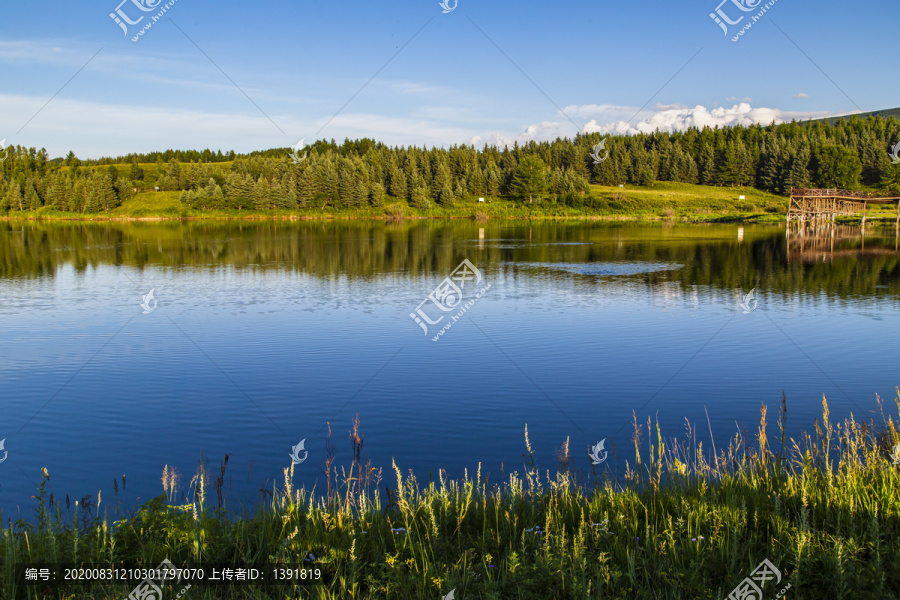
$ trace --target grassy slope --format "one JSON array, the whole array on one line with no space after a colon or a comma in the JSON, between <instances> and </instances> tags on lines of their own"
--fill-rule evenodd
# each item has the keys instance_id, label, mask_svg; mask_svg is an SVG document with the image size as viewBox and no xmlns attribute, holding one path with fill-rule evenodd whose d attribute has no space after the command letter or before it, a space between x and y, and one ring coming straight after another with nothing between
<instances>
[{"instance_id":1,"label":"grassy slope","mask_svg":"<svg viewBox=\"0 0 900 600\"><path fill-rule=\"evenodd\" d=\"M61 213L47 209L9 215L13 218L142 218L153 217L174 218L183 217L232 218L270 216L347 217L372 218L395 212L408 217L471 217L480 212L490 217L530 217L629 216L657 217L670 214L670 208L676 216L711 220L725 215L749 217L785 211L786 202L784 198L750 188L724 188L675 183L661 182L645 188L628 186L622 191L618 187L592 186L591 196L579 207L543 202L524 204L504 198L489 197L485 203L478 203L476 196L458 200L453 208L448 209L435 205L431 210L421 211L411 207L407 202L387 197L384 209L371 207L354 209L341 209L313 207L288 211L241 211L229 210L195 211L180 202L180 192L164 192L144 191L125 201L122 206L108 213L92 215L76 213ZM149 180L154 180L155 164L142 165ZM117 169L124 177L127 173L128 165L117 165ZM746 201L738 201L739 194L746 194Z\"/></svg>"},{"instance_id":2,"label":"grassy slope","mask_svg":"<svg viewBox=\"0 0 900 600\"><path fill-rule=\"evenodd\" d=\"M623 188L593 185L582 206L572 206L546 201L530 204L499 197L488 197L484 203L479 203L476 197L460 198L452 208L444 208L437 205L426 211L416 210L404 200L387 197L383 208L352 208L310 207L302 209L266 211L244 210L194 210L180 202L180 192L141 191L112 211L96 214L62 213L48 209L9 214L9 218L73 219L208 218L380 218L393 214L408 217L443 218L472 218L480 213L489 218L635 218L639 219L672 218L695 221L744 220L777 222L783 220L787 205L787 198L749 187L739 188L708 186L669 182L658 182L648 187L627 186ZM156 164L142 164L147 179L155 182ZM115 165L121 175L126 176L130 165ZM890 218L896 214L894 209L887 209L883 216ZM870 218L878 218L878 212L870 212Z\"/></svg>"}]
</instances>

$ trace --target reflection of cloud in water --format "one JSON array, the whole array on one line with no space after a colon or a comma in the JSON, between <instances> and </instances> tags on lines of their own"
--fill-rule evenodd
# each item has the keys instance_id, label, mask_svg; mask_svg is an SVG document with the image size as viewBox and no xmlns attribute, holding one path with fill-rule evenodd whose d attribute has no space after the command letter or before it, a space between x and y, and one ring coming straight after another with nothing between
<instances>
[{"instance_id":1,"label":"reflection of cloud in water","mask_svg":"<svg viewBox=\"0 0 900 600\"><path fill-rule=\"evenodd\" d=\"M522 263L518 266L560 270L581 275L608 276L626 276L656 272L677 270L683 268L683 264L646 262L596 262L592 263Z\"/></svg>"}]
</instances>

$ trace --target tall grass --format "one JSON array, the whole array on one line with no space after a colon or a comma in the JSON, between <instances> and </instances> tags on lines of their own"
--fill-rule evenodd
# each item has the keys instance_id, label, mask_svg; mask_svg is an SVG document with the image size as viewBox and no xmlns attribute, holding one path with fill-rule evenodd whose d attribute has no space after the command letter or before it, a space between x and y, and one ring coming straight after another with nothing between
<instances>
[{"instance_id":1,"label":"tall grass","mask_svg":"<svg viewBox=\"0 0 900 600\"><path fill-rule=\"evenodd\" d=\"M100 513L100 496L62 505L45 495L46 469L36 496L34 520L6 524L0 539L0 595L5 598L125 598L132 585L101 585L84 590L16 586L12 566L20 562L138 563L153 567L167 557L175 564L263 562L318 566L326 575L324 585L298 589L192 586L188 598L441 599L454 589L456 599L724 598L766 558L781 571L782 581L765 586L763 598L773 598L789 585L786 599L897 598L900 590L900 481L895 447L900 441L896 423L877 399L881 420L832 422L826 399L811 432L796 439L786 437L787 403L783 397L778 419L779 437L770 442L768 410L763 406L755 440L736 433L722 448L705 448L690 424L680 438L665 438L657 423L633 421L632 455L619 482L599 470L581 478L574 473L567 440L560 450L557 472L539 471L526 427L523 471L491 485L479 470L453 481L441 470L437 480L422 484L395 464L383 498L379 492L383 474L365 459L358 415L350 429L351 461L337 471L329 425L326 493L319 495L292 486L293 466L284 469L283 487L273 489L251 514L229 519L220 490L228 455L215 475L202 464L183 493L187 501L176 505L178 475L167 466L162 474L164 494L112 525ZM894 401L900 415L900 388Z\"/></svg>"}]
</instances>

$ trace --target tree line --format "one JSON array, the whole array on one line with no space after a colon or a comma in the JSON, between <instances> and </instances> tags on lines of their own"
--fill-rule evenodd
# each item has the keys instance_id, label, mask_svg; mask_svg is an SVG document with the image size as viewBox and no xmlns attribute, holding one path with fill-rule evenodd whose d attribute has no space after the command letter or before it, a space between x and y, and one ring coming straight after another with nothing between
<instances>
[{"instance_id":1,"label":"tree line","mask_svg":"<svg viewBox=\"0 0 900 600\"><path fill-rule=\"evenodd\" d=\"M0 163L0 213L45 208L86 213L103 212L116 207L137 189L181 191L181 201L195 209L259 210L309 208L381 207L387 202L405 201L422 211L437 205L450 208L459 199L476 196L505 197L526 202L541 200L579 205L590 192L590 184L647 186L659 180L718 186L749 186L786 196L792 187L864 188L900 190L900 165L892 161L890 148L900 140L900 121L893 117L851 118L830 124L824 121L717 128L692 128L682 132L608 136L593 134L506 147L461 145L445 148L390 147L372 140L318 141L293 159L289 149L275 149L243 155L190 151L170 151L90 162L78 160L71 151L63 163L48 160L45 149L14 147ZM156 162L156 174L144 173L147 162Z\"/></svg>"}]
</instances>

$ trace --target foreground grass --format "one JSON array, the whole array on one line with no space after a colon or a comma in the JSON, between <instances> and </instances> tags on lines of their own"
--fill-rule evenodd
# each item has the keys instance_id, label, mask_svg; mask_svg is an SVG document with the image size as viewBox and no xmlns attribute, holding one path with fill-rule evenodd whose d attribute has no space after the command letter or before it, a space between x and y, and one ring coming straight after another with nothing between
<instances>
[{"instance_id":1,"label":"foreground grass","mask_svg":"<svg viewBox=\"0 0 900 600\"><path fill-rule=\"evenodd\" d=\"M84 590L15 585L12 565L21 562L137 564L155 568L166 556L176 565L266 562L292 566L313 565L324 573L324 585L301 588L216 587L196 583L187 592L189 598L441 599L453 589L457 599L724 598L766 558L781 572L782 581L765 584L763 597L792 599L897 598L900 593L900 472L890 451L900 440L893 418L883 416L880 426L851 419L833 424L823 397L823 413L812 434L785 441L783 402L777 453L770 445L765 406L756 440L749 442L737 435L717 451L703 448L689 427L683 440L665 440L657 427L635 423L632 458L623 481L614 482L595 472L591 483L578 480L571 470L568 442L562 447L558 473L541 475L534 465L526 428L526 472L490 486L481 474L420 485L413 476L404 477L396 464L384 503L377 492L381 475L360 459L362 443L356 419L351 437L355 459L337 486L332 453L327 461L328 490L320 496L292 488L292 470L285 469L284 484L265 505L239 519L226 519L220 492L227 456L218 474L199 471L188 487L189 504L175 505L171 472L163 473L165 493L113 526L94 516L91 501L66 508L45 498L46 471L37 497L35 521L8 523L0 540L0 594L5 598L125 598L135 585L99 585Z\"/></svg>"}]
</instances>

